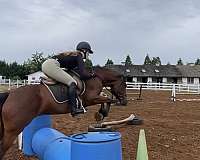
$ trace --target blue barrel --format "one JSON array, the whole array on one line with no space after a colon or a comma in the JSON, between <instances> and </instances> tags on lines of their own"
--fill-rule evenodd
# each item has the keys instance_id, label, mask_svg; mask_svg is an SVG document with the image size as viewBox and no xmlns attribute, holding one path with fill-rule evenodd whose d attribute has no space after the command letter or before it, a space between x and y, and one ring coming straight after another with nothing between
<instances>
[{"instance_id":1,"label":"blue barrel","mask_svg":"<svg viewBox=\"0 0 200 160\"><path fill-rule=\"evenodd\" d=\"M37 156L39 159L44 160L44 154L47 150L51 149L51 145L54 149L53 152L48 152L50 153L49 156L50 157L55 154L57 154L56 150L57 151L60 150L59 152L65 148L69 148L70 141L68 140L67 144L64 144L62 139L66 139L64 134L54 129L50 128L43 128L36 132L34 136L33 135L32 144L32 148L34 152ZM65 153L69 151L67 150L65 150ZM63 145L67 145L65 146L63 148ZM56 158L59 160L61 159ZM60 143L60 147L59 145ZM56 144L58 145L55 145Z\"/></svg>"},{"instance_id":2,"label":"blue barrel","mask_svg":"<svg viewBox=\"0 0 200 160\"><path fill-rule=\"evenodd\" d=\"M64 137L57 139L48 145L44 153L43 159L41 160L72 160L71 157L71 142L67 137Z\"/></svg>"},{"instance_id":3,"label":"blue barrel","mask_svg":"<svg viewBox=\"0 0 200 160\"><path fill-rule=\"evenodd\" d=\"M87 133L77 134L71 136L71 159L74 160L118 160L122 160L121 140L121 136L119 132L91 132Z\"/></svg>"},{"instance_id":4,"label":"blue barrel","mask_svg":"<svg viewBox=\"0 0 200 160\"><path fill-rule=\"evenodd\" d=\"M32 149L32 139L35 133L42 128L46 128L46 127L50 128L51 126L51 117L48 115L41 115L43 116L39 116L33 119L29 125L24 128L22 136L23 147L22 150L25 155L29 155L30 156L35 155L35 154Z\"/></svg>"}]
</instances>

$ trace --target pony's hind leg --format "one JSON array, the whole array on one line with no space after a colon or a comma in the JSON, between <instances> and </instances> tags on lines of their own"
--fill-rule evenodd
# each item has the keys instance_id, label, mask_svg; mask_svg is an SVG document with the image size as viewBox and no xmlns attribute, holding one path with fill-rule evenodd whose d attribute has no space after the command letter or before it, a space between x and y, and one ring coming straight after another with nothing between
<instances>
[{"instance_id":1,"label":"pony's hind leg","mask_svg":"<svg viewBox=\"0 0 200 160\"><path fill-rule=\"evenodd\" d=\"M6 132L5 130L4 135L0 143L1 148L0 159L1 160L2 160L3 157L6 152L12 145L15 139L17 138L18 134L18 133L7 131Z\"/></svg>"},{"instance_id":2,"label":"pony's hind leg","mask_svg":"<svg viewBox=\"0 0 200 160\"><path fill-rule=\"evenodd\" d=\"M0 116L0 160L2 159L4 153L3 152L3 133L4 135L3 131L4 133L4 128L1 114Z\"/></svg>"},{"instance_id":3,"label":"pony's hind leg","mask_svg":"<svg viewBox=\"0 0 200 160\"><path fill-rule=\"evenodd\" d=\"M1 138L0 141L0 160L2 160L4 154L3 147L3 140L2 139L4 138Z\"/></svg>"}]
</instances>

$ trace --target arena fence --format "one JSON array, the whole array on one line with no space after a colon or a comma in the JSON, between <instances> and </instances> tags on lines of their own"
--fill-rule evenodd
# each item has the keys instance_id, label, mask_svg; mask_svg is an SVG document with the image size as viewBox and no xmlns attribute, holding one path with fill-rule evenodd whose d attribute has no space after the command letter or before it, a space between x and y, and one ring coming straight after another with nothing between
<instances>
[{"instance_id":1,"label":"arena fence","mask_svg":"<svg viewBox=\"0 0 200 160\"><path fill-rule=\"evenodd\" d=\"M137 83L127 82L127 89L130 90L139 90L142 85L142 87L143 90L157 90L168 91L172 91L174 88L175 86L176 94L181 93L189 93L200 94L200 84L180 84L164 83Z\"/></svg>"},{"instance_id":2,"label":"arena fence","mask_svg":"<svg viewBox=\"0 0 200 160\"><path fill-rule=\"evenodd\" d=\"M197 95L197 94L200 95L200 93L198 89L195 93L193 89L192 91L194 92L184 92L186 91L181 92L178 90L177 90L175 85L173 85L171 97L171 100L175 102L176 101L189 101L187 102L194 101L200 101L200 98L199 96L198 96L199 98L187 98L189 97L185 98L177 98L177 95L189 95L187 96L192 95Z\"/></svg>"},{"instance_id":3,"label":"arena fence","mask_svg":"<svg viewBox=\"0 0 200 160\"><path fill-rule=\"evenodd\" d=\"M37 84L41 83L38 81L34 81L22 80L17 80L7 79L4 79L0 80L0 86L6 86L8 89L9 90L12 88L17 88L21 86L23 86L27 84Z\"/></svg>"},{"instance_id":4,"label":"arena fence","mask_svg":"<svg viewBox=\"0 0 200 160\"><path fill-rule=\"evenodd\" d=\"M181 94L185 93L185 94L189 93L200 94L200 84L181 84L163 83L143 83L127 82L127 89L130 90L140 90L142 85L142 90L156 90L169 91L173 91L173 90L175 86L176 94L182 93ZM37 81L20 80L2 79L4 80L0 80L0 85L8 86L9 90L11 88L17 88L24 85L29 84L38 84L41 82Z\"/></svg>"}]
</instances>

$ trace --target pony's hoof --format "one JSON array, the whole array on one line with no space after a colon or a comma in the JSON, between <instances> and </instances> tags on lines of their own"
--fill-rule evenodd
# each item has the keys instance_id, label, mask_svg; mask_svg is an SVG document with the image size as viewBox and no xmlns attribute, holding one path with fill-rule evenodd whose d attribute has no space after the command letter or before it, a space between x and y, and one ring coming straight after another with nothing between
<instances>
[{"instance_id":1,"label":"pony's hoof","mask_svg":"<svg viewBox=\"0 0 200 160\"><path fill-rule=\"evenodd\" d=\"M104 118L103 114L102 114L98 112L96 112L94 116L94 117L97 123L98 122L99 122L103 120Z\"/></svg>"}]
</instances>

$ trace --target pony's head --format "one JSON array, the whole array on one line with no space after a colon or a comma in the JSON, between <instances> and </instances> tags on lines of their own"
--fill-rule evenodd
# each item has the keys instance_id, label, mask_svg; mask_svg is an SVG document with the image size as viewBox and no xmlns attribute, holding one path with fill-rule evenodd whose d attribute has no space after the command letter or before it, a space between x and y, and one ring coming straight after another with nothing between
<instances>
[{"instance_id":1,"label":"pony's head","mask_svg":"<svg viewBox=\"0 0 200 160\"><path fill-rule=\"evenodd\" d=\"M121 105L127 105L128 100L127 102L126 86L126 85L125 79L122 75L117 78L119 79L115 79L117 80L111 84L111 91L114 96L118 99Z\"/></svg>"},{"instance_id":2,"label":"pony's head","mask_svg":"<svg viewBox=\"0 0 200 160\"><path fill-rule=\"evenodd\" d=\"M109 87L111 88L111 92L119 101L121 105L127 105L127 101L126 86L125 77L124 79L123 75L113 70L103 67L95 67L95 72L97 75L102 81L103 86L105 87Z\"/></svg>"}]
</instances>

